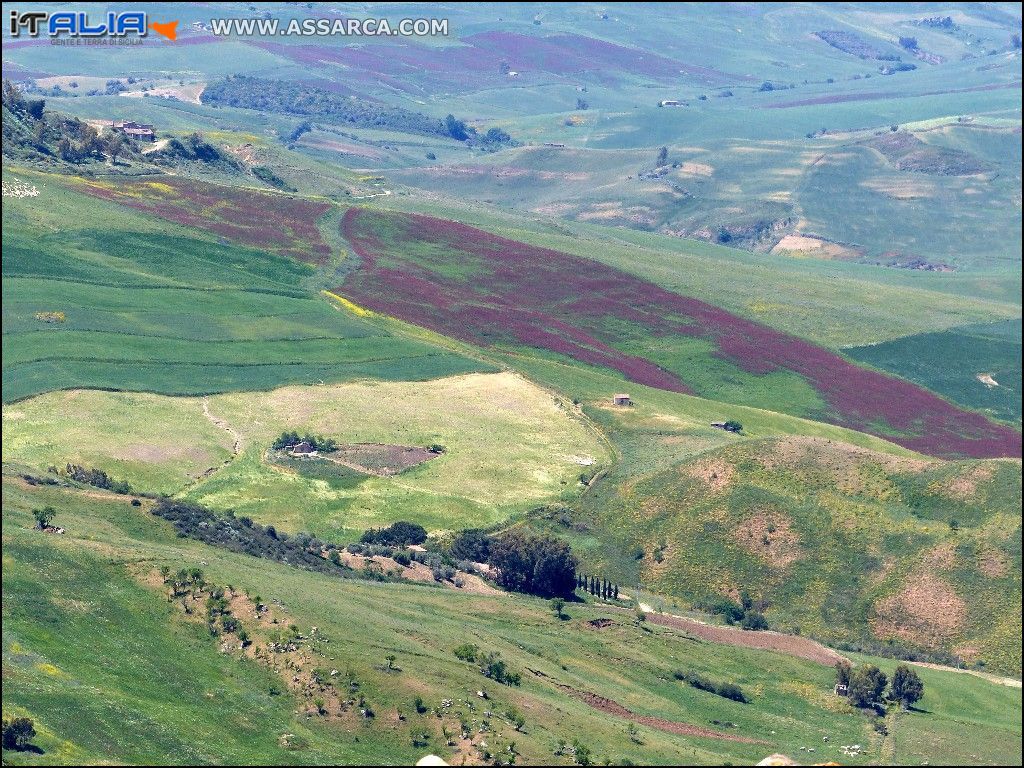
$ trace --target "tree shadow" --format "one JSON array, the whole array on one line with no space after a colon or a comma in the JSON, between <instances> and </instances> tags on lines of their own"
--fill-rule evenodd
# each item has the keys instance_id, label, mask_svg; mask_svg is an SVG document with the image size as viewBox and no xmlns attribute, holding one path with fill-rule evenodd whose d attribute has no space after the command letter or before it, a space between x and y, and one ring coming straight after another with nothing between
<instances>
[{"instance_id":1,"label":"tree shadow","mask_svg":"<svg viewBox=\"0 0 1024 768\"><path fill-rule=\"evenodd\" d=\"M46 752L41 748L33 744L28 744L18 747L4 747L4 749L16 752L33 754L38 755L42 755Z\"/></svg>"}]
</instances>

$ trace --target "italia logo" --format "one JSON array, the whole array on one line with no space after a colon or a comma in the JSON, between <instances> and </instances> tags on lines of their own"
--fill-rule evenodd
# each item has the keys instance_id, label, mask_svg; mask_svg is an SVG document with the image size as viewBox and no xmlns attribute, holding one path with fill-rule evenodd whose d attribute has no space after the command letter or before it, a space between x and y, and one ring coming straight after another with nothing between
<instances>
[{"instance_id":1,"label":"italia logo","mask_svg":"<svg viewBox=\"0 0 1024 768\"><path fill-rule=\"evenodd\" d=\"M81 37L90 38L107 37L148 36L150 29L168 40L176 40L177 20L169 22L149 22L146 12L108 12L102 15L92 16L85 12L23 12L11 10L9 30L12 37L37 37L44 35L52 38L65 37Z\"/></svg>"}]
</instances>

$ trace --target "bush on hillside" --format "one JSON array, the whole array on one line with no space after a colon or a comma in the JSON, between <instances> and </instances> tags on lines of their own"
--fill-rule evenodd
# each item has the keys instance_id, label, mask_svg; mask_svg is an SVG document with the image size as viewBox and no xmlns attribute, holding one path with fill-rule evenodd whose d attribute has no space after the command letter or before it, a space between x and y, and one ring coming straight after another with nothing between
<instances>
[{"instance_id":1,"label":"bush on hillside","mask_svg":"<svg viewBox=\"0 0 1024 768\"><path fill-rule=\"evenodd\" d=\"M308 444L315 450L322 453L329 453L337 450L338 445L334 439L308 433L301 435L296 431L284 431L272 444L272 448L279 450L291 448L303 442Z\"/></svg>"},{"instance_id":2,"label":"bush on hillside","mask_svg":"<svg viewBox=\"0 0 1024 768\"><path fill-rule=\"evenodd\" d=\"M849 681L848 698L855 706L863 708L873 707L880 704L887 684L887 676L874 665L866 664L857 667L851 672Z\"/></svg>"},{"instance_id":3,"label":"bush on hillside","mask_svg":"<svg viewBox=\"0 0 1024 768\"><path fill-rule=\"evenodd\" d=\"M466 529L455 535L449 548L450 555L457 560L462 560L481 563L488 562L490 554L490 537L483 531L479 529Z\"/></svg>"},{"instance_id":4,"label":"bush on hillside","mask_svg":"<svg viewBox=\"0 0 1024 768\"><path fill-rule=\"evenodd\" d=\"M898 665L895 671L890 686L890 699L898 703L904 708L908 708L921 699L924 692L924 685L917 673L905 665Z\"/></svg>"},{"instance_id":5,"label":"bush on hillside","mask_svg":"<svg viewBox=\"0 0 1024 768\"><path fill-rule=\"evenodd\" d=\"M717 683L698 673L680 670L673 673L675 678L699 690L714 694L740 703L748 703L748 699L740 687L732 683Z\"/></svg>"},{"instance_id":6,"label":"bush on hillside","mask_svg":"<svg viewBox=\"0 0 1024 768\"><path fill-rule=\"evenodd\" d=\"M386 528L378 529L371 529L364 532L360 539L361 543L389 546L400 546L419 545L425 542L427 538L427 530L421 525L405 521L397 521Z\"/></svg>"},{"instance_id":7,"label":"bush on hillside","mask_svg":"<svg viewBox=\"0 0 1024 768\"><path fill-rule=\"evenodd\" d=\"M19 751L24 751L29 748L31 740L36 734L33 721L26 717L15 717L2 720L2 744L4 749Z\"/></svg>"}]
</instances>

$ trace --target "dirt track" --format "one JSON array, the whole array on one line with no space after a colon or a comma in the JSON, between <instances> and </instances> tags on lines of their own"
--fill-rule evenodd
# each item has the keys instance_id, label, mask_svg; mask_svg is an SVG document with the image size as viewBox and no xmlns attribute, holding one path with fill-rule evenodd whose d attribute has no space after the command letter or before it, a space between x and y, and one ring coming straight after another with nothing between
<instances>
[{"instance_id":1,"label":"dirt track","mask_svg":"<svg viewBox=\"0 0 1024 768\"><path fill-rule=\"evenodd\" d=\"M648 612L645 619L650 623L669 627L712 642L750 648L775 651L796 657L806 659L827 666L831 666L844 657L836 651L807 638L768 631L750 631L708 624L692 619L670 615Z\"/></svg>"},{"instance_id":2,"label":"dirt track","mask_svg":"<svg viewBox=\"0 0 1024 768\"><path fill-rule=\"evenodd\" d=\"M566 685L558 684L558 688L593 708L611 715L674 734L711 738L749 744L768 744L764 741L721 732L695 725L662 719L655 717L636 714L614 701L597 695L576 689Z\"/></svg>"}]
</instances>

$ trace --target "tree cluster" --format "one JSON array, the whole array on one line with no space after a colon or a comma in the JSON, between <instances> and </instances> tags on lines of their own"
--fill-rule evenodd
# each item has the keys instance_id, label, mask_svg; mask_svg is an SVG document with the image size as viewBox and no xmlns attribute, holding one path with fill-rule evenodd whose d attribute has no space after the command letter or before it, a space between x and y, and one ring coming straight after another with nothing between
<instances>
[{"instance_id":1,"label":"tree cluster","mask_svg":"<svg viewBox=\"0 0 1024 768\"><path fill-rule=\"evenodd\" d=\"M425 542L427 538L427 530L421 525L405 521L397 521L386 528L374 529L369 529L362 534L360 541L365 544L375 544L394 547L403 547L411 545L419 545Z\"/></svg>"},{"instance_id":2,"label":"tree cluster","mask_svg":"<svg viewBox=\"0 0 1024 768\"><path fill-rule=\"evenodd\" d=\"M77 118L46 110L45 100L28 98L12 81L4 79L2 90L3 118L3 155L21 160L41 160L53 163L79 164L90 161L102 161L108 157L115 162L122 156L139 157L139 150L136 144L122 134L111 131L98 132L94 127Z\"/></svg>"},{"instance_id":3,"label":"tree cluster","mask_svg":"<svg viewBox=\"0 0 1024 768\"><path fill-rule=\"evenodd\" d=\"M682 681L699 690L714 694L740 703L748 703L749 699L738 685L726 682L718 683L698 673L685 670L678 670L673 673L676 680Z\"/></svg>"},{"instance_id":4,"label":"tree cluster","mask_svg":"<svg viewBox=\"0 0 1024 768\"><path fill-rule=\"evenodd\" d=\"M154 507L152 513L172 523L179 536L190 538L233 551L280 562L302 569L340 576L350 574L351 570L336 558L321 556L325 552L337 551L337 546L320 540L310 534L302 532L289 536L271 526L263 526L247 517L237 517L230 511L222 517L199 504L162 497Z\"/></svg>"},{"instance_id":5,"label":"tree cluster","mask_svg":"<svg viewBox=\"0 0 1024 768\"><path fill-rule=\"evenodd\" d=\"M69 478L75 481L120 494L128 494L133 493L130 484L125 481L116 481L109 477L105 471L98 469L92 469L69 463L65 467L65 472Z\"/></svg>"},{"instance_id":6,"label":"tree cluster","mask_svg":"<svg viewBox=\"0 0 1024 768\"><path fill-rule=\"evenodd\" d=\"M519 530L511 530L493 538L490 544L489 562L498 570L497 583L505 589L546 597L570 597L575 590L577 561L568 544L553 536L535 534Z\"/></svg>"},{"instance_id":7,"label":"tree cluster","mask_svg":"<svg viewBox=\"0 0 1024 768\"><path fill-rule=\"evenodd\" d=\"M861 708L872 708L881 706L886 700L893 703L897 703L904 708L908 708L921 699L924 693L924 686L916 672L906 665L898 665L891 681L876 665L866 664L853 667L843 659L836 664L836 683L847 687L847 696L852 704Z\"/></svg>"},{"instance_id":8,"label":"tree cluster","mask_svg":"<svg viewBox=\"0 0 1024 768\"><path fill-rule=\"evenodd\" d=\"M512 671L500 657L500 653L492 651L484 652L474 644L465 643L453 649L453 654L459 659L468 663L475 664L484 676L499 683L510 686L519 686L521 682L521 677L520 673Z\"/></svg>"},{"instance_id":9,"label":"tree cluster","mask_svg":"<svg viewBox=\"0 0 1024 768\"><path fill-rule=\"evenodd\" d=\"M300 82L271 80L241 75L235 75L220 81L208 84L200 98L204 104L250 109L293 115L314 117L322 122L348 124L356 127L444 137L479 145L513 145L512 137L499 129L493 129L482 135L451 114L441 119L398 107L390 106L365 99L336 93ZM303 122L289 136L290 143L296 141L306 129Z\"/></svg>"},{"instance_id":10,"label":"tree cluster","mask_svg":"<svg viewBox=\"0 0 1024 768\"><path fill-rule=\"evenodd\" d=\"M745 590L741 592L739 605L725 596L708 596L695 602L694 607L705 612L722 616L728 625L739 624L743 629L755 631L768 629L769 625L762 612L765 607L760 603L755 603L751 595Z\"/></svg>"},{"instance_id":11,"label":"tree cluster","mask_svg":"<svg viewBox=\"0 0 1024 768\"><path fill-rule=\"evenodd\" d=\"M579 574L577 576L577 590L589 591L591 595L607 600L618 600L619 586L610 582L606 579L598 577Z\"/></svg>"},{"instance_id":12,"label":"tree cluster","mask_svg":"<svg viewBox=\"0 0 1024 768\"><path fill-rule=\"evenodd\" d=\"M315 450L322 453L329 453L337 450L338 444L334 439L308 433L300 436L298 432L294 431L285 431L273 442L272 447L277 450L288 449L303 442L307 443Z\"/></svg>"},{"instance_id":13,"label":"tree cluster","mask_svg":"<svg viewBox=\"0 0 1024 768\"><path fill-rule=\"evenodd\" d=\"M193 133L180 139L172 137L161 149L151 152L147 157L153 162L160 165L178 165L184 163L201 163L207 166L216 167L227 172L236 172L242 169L241 164L228 154L209 142L199 133Z\"/></svg>"},{"instance_id":14,"label":"tree cluster","mask_svg":"<svg viewBox=\"0 0 1024 768\"><path fill-rule=\"evenodd\" d=\"M33 721L26 717L14 717L9 719L5 718L2 721L2 748L17 751L26 751L31 745L31 740L36 734Z\"/></svg>"},{"instance_id":15,"label":"tree cluster","mask_svg":"<svg viewBox=\"0 0 1024 768\"><path fill-rule=\"evenodd\" d=\"M479 529L466 529L456 534L451 543L449 549L451 555L454 559L480 563L489 563L490 556L491 538L487 533Z\"/></svg>"}]
</instances>

